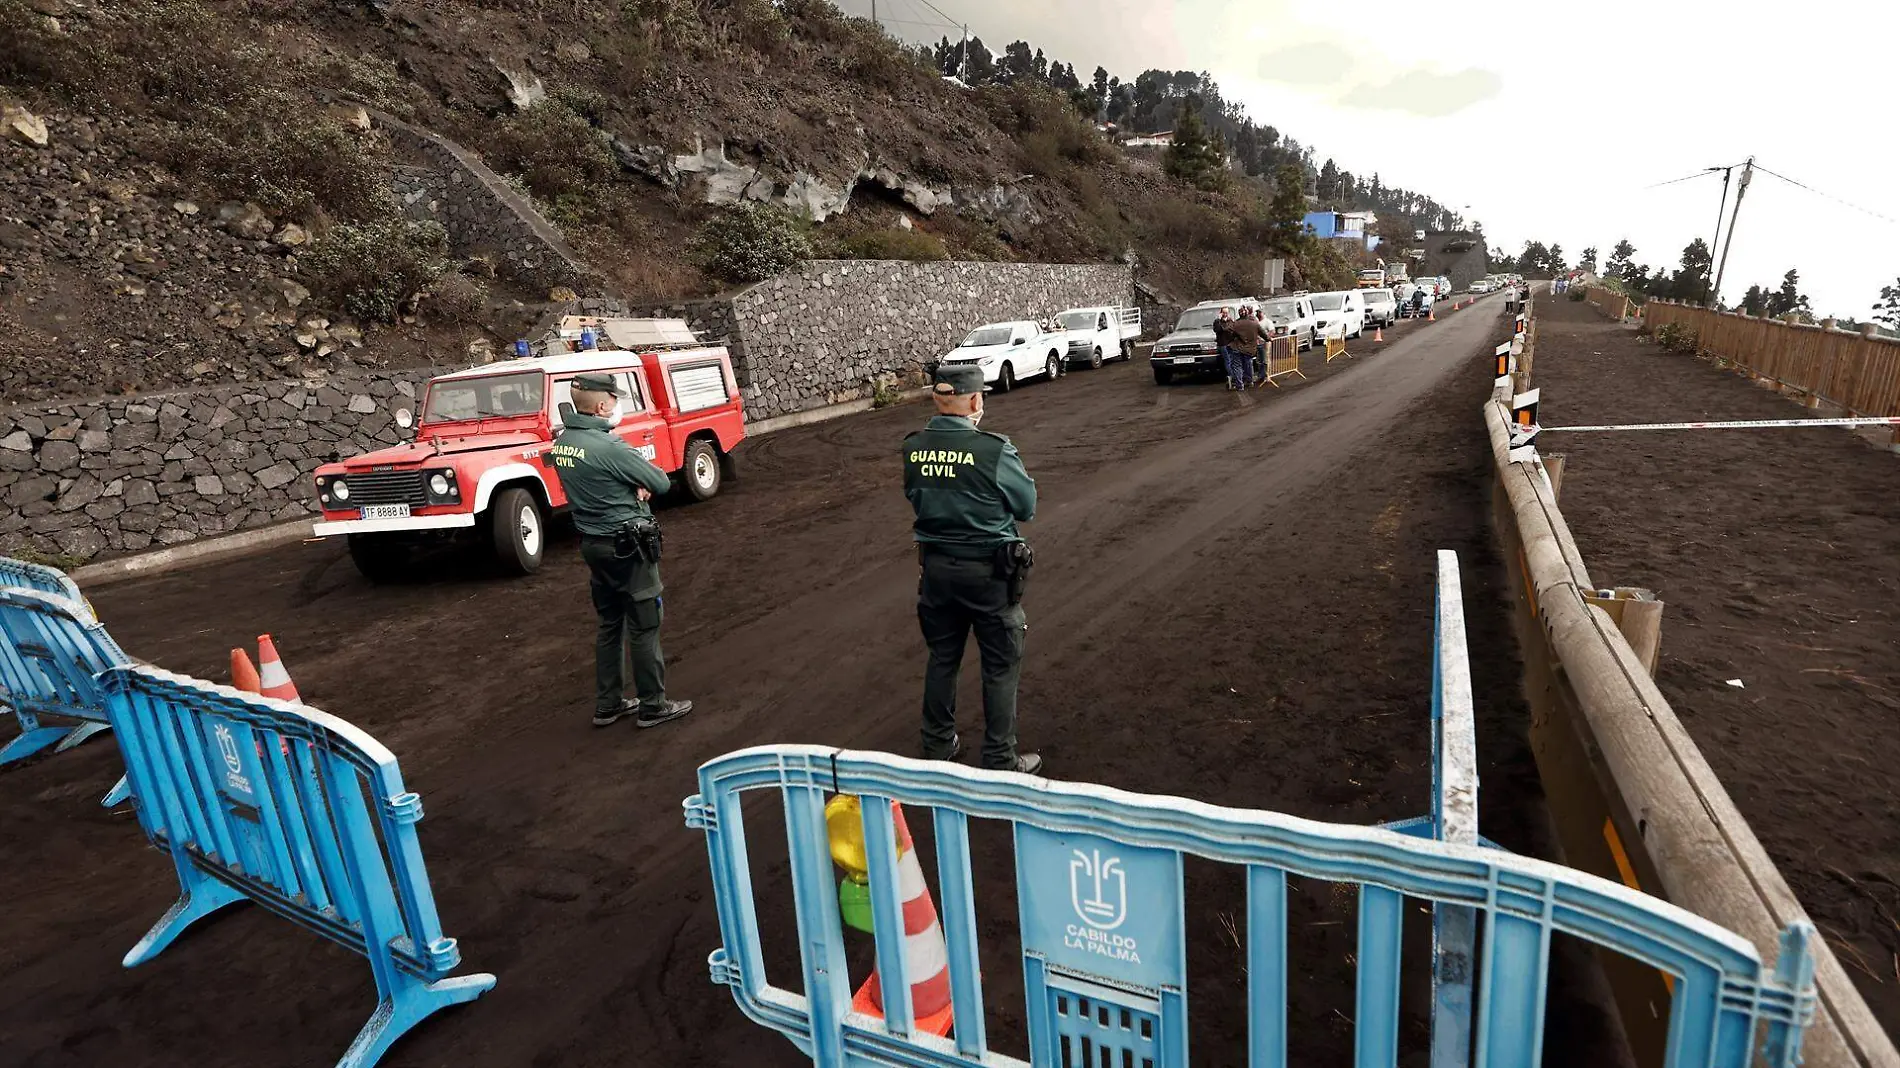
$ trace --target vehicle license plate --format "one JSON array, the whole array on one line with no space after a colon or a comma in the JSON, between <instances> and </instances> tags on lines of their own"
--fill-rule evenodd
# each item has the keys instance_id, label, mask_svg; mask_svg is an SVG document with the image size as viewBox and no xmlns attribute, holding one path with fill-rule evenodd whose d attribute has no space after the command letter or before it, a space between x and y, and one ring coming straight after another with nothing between
<instances>
[{"instance_id":1,"label":"vehicle license plate","mask_svg":"<svg viewBox=\"0 0 1900 1068\"><path fill-rule=\"evenodd\" d=\"M365 520L375 520L408 518L411 514L411 508L409 504L365 505L361 510L361 518Z\"/></svg>"},{"instance_id":2,"label":"vehicle license plate","mask_svg":"<svg viewBox=\"0 0 1900 1068\"><path fill-rule=\"evenodd\" d=\"M1176 364L1192 364L1196 362L1196 358L1191 356L1186 356L1182 357L1175 357L1173 361Z\"/></svg>"}]
</instances>

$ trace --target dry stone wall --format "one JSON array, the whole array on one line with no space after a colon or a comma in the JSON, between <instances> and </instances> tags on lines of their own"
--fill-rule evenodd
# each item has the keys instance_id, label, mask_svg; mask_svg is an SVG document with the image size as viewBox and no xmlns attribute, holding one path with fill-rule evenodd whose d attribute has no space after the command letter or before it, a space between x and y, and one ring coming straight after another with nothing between
<instances>
[{"instance_id":1,"label":"dry stone wall","mask_svg":"<svg viewBox=\"0 0 1900 1068\"><path fill-rule=\"evenodd\" d=\"M410 406L429 370L241 385L40 406L0 407L0 553L29 552L73 561L130 552L292 519L314 518L311 471L334 456L383 447L400 441L393 411Z\"/></svg>"},{"instance_id":2,"label":"dry stone wall","mask_svg":"<svg viewBox=\"0 0 1900 1068\"><path fill-rule=\"evenodd\" d=\"M971 328L990 321L1044 318L1069 307L1105 304L1128 305L1133 298L1132 270L1126 265L880 261L815 261L720 300L645 306L639 312L684 318L707 338L725 337L732 348L749 420L759 420L870 397L880 381L895 386L921 384L928 367L960 341Z\"/></svg>"}]
</instances>

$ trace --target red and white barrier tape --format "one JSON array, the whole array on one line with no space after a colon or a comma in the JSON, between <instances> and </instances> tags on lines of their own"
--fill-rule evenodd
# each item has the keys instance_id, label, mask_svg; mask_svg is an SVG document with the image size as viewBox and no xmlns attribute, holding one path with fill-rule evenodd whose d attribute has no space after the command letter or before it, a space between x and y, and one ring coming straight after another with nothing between
<instances>
[{"instance_id":1,"label":"red and white barrier tape","mask_svg":"<svg viewBox=\"0 0 1900 1068\"><path fill-rule=\"evenodd\" d=\"M1878 426L1884 425L1900 426L1900 417L1864 417L1860 418L1727 421L1605 425L1553 426L1539 428L1545 432L1577 432L1710 429Z\"/></svg>"}]
</instances>

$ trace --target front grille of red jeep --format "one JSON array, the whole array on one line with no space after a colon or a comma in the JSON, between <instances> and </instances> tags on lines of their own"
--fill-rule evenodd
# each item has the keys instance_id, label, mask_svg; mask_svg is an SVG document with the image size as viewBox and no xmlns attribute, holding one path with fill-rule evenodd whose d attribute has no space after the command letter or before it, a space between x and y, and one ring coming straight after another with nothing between
<instances>
[{"instance_id":1,"label":"front grille of red jeep","mask_svg":"<svg viewBox=\"0 0 1900 1068\"><path fill-rule=\"evenodd\" d=\"M368 505L406 504L421 508L429 503L424 483L424 473L417 470L412 471L352 473L344 476L349 488L348 504L353 507Z\"/></svg>"}]
</instances>

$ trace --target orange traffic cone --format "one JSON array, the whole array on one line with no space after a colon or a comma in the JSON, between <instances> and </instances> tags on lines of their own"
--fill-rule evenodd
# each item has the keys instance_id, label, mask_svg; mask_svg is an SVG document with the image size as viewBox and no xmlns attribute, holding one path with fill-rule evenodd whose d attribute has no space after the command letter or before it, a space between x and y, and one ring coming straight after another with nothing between
<instances>
[{"instance_id":1,"label":"orange traffic cone","mask_svg":"<svg viewBox=\"0 0 1900 1068\"><path fill-rule=\"evenodd\" d=\"M1375 332L1374 343L1383 343L1382 324L1375 327Z\"/></svg>"},{"instance_id":2,"label":"orange traffic cone","mask_svg":"<svg viewBox=\"0 0 1900 1068\"><path fill-rule=\"evenodd\" d=\"M1427 321L1435 321L1435 308L1428 308Z\"/></svg>"},{"instance_id":3,"label":"orange traffic cone","mask_svg":"<svg viewBox=\"0 0 1900 1068\"><path fill-rule=\"evenodd\" d=\"M295 703L301 703L301 698L281 660L270 634L258 636L259 650L259 693L264 696Z\"/></svg>"},{"instance_id":4,"label":"orange traffic cone","mask_svg":"<svg viewBox=\"0 0 1900 1068\"><path fill-rule=\"evenodd\" d=\"M947 950L944 935L901 807L893 801L894 832L899 853L898 868L905 938L905 957L908 968L920 974L911 975L911 997L913 1013L918 1029L944 1038L954 1026ZM875 972L857 991L853 1000L853 1010L882 1019L883 1001L879 979Z\"/></svg>"},{"instance_id":5,"label":"orange traffic cone","mask_svg":"<svg viewBox=\"0 0 1900 1068\"><path fill-rule=\"evenodd\" d=\"M246 651L240 648L233 648L230 653L230 664L233 688L250 693L261 693L261 683L259 674Z\"/></svg>"}]
</instances>

